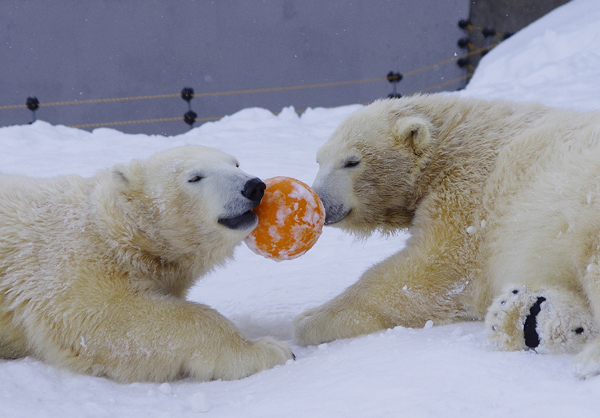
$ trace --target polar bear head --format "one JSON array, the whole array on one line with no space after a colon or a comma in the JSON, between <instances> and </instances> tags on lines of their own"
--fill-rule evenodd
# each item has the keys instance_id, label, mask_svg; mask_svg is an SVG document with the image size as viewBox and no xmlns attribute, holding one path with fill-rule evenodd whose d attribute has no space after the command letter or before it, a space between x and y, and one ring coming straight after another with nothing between
<instances>
[{"instance_id":1,"label":"polar bear head","mask_svg":"<svg viewBox=\"0 0 600 418\"><path fill-rule=\"evenodd\" d=\"M116 165L110 172L109 198L100 199L104 207L104 220L127 248L135 248L169 262L186 257L196 264L202 264L209 269L231 255L234 247L246 237L257 224L257 216L252 209L260 203L266 186L261 180L240 170L238 161L234 157L214 149L197 146L185 146L158 153L147 160L136 160L126 165Z\"/></svg>"},{"instance_id":2,"label":"polar bear head","mask_svg":"<svg viewBox=\"0 0 600 418\"><path fill-rule=\"evenodd\" d=\"M324 146L317 153L319 171L312 186L323 202L326 213L326 225L333 225L358 234L368 234L376 230L386 232L408 227L414 213L417 196L417 179L427 160L427 155L432 143L430 122L403 100L405 99L378 101L352 114L337 128Z\"/></svg>"}]
</instances>

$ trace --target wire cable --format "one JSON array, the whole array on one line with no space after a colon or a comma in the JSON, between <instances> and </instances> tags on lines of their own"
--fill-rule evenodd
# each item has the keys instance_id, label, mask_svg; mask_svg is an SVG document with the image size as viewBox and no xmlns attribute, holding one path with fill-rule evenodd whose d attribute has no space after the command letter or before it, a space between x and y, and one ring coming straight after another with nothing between
<instances>
[{"instance_id":1,"label":"wire cable","mask_svg":"<svg viewBox=\"0 0 600 418\"><path fill-rule=\"evenodd\" d=\"M223 96L230 95L250 94L296 90L328 87L386 81L388 77L377 77L377 78L343 81L292 86L242 90L198 93L194 94L193 97ZM180 92L173 94L167 94L113 98L83 100L56 102L44 103L40 103L39 106L59 106L85 104L143 100L158 99L180 97ZM404 77L410 76L454 61L474 55L493 48L501 42L474 50L462 55L453 57L443 61L413 70L403 74ZM23 108L27 105L8 105L6 106L0 106L0 110Z\"/></svg>"}]
</instances>

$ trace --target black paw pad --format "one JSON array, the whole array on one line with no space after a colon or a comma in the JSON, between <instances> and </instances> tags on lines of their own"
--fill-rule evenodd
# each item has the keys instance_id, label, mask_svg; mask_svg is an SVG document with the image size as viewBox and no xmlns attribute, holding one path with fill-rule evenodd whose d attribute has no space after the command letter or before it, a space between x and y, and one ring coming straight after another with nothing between
<instances>
[{"instance_id":1,"label":"black paw pad","mask_svg":"<svg viewBox=\"0 0 600 418\"><path fill-rule=\"evenodd\" d=\"M547 299L543 297L538 297L537 301L531 306L529 315L526 317L524 325L524 337L526 346L533 349L539 346L540 342L539 336L536 329L537 327L537 316L541 310L541 304Z\"/></svg>"}]
</instances>

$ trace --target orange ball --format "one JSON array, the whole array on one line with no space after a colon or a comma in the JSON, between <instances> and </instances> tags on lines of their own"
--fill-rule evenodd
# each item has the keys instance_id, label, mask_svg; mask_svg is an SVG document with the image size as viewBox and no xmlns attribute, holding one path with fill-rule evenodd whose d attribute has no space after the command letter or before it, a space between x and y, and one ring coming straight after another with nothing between
<instances>
[{"instance_id":1,"label":"orange ball","mask_svg":"<svg viewBox=\"0 0 600 418\"><path fill-rule=\"evenodd\" d=\"M263 181L267 187L261 203L254 209L258 216L258 225L245 240L248 247L257 254L279 261L294 259L306 253L316 242L321 234L325 218L324 206L317 195L309 186L298 180L287 177L274 177Z\"/></svg>"}]
</instances>

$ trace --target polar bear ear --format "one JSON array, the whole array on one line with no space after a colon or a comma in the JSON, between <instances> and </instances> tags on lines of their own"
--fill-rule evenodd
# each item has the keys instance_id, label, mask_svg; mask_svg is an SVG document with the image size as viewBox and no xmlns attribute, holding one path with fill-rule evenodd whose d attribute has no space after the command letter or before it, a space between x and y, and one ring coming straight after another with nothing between
<instances>
[{"instance_id":1,"label":"polar bear ear","mask_svg":"<svg viewBox=\"0 0 600 418\"><path fill-rule=\"evenodd\" d=\"M429 129L426 121L417 117L406 117L398 119L394 127L394 134L398 143L409 144L413 148L415 153L419 154L426 148L427 148L431 140Z\"/></svg>"},{"instance_id":2,"label":"polar bear ear","mask_svg":"<svg viewBox=\"0 0 600 418\"><path fill-rule=\"evenodd\" d=\"M118 164L112 168L112 170L111 174L114 181L118 184L122 185L126 185L129 181L127 170L127 167L121 164Z\"/></svg>"},{"instance_id":3,"label":"polar bear ear","mask_svg":"<svg viewBox=\"0 0 600 418\"><path fill-rule=\"evenodd\" d=\"M138 185L139 174L138 171L142 168L138 166L140 165L133 162L127 165L121 164L115 165L111 170L111 174L112 180L117 189L125 193L133 191Z\"/></svg>"}]
</instances>

